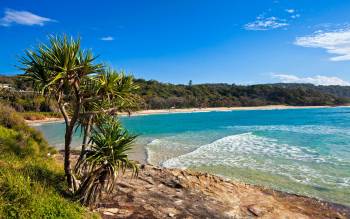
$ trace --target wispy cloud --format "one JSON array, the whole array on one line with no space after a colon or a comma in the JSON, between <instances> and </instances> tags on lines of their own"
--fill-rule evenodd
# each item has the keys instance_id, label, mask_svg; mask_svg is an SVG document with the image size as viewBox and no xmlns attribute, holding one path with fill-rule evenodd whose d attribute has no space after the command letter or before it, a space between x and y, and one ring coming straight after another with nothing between
<instances>
[{"instance_id":1,"label":"wispy cloud","mask_svg":"<svg viewBox=\"0 0 350 219\"><path fill-rule=\"evenodd\" d=\"M57 22L57 21L50 18L42 17L40 16L27 11L18 11L10 9L6 9L5 11L5 15L0 20L0 26L4 26L7 27L12 25L13 24L17 24L31 26L36 25L43 26L48 22Z\"/></svg>"},{"instance_id":2,"label":"wispy cloud","mask_svg":"<svg viewBox=\"0 0 350 219\"><path fill-rule=\"evenodd\" d=\"M327 76L318 75L311 77L299 77L295 75L287 74L279 74L273 73L272 76L273 78L277 79L281 82L286 83L310 83L316 85L335 85L346 86L350 86L350 82L349 82L337 77Z\"/></svg>"},{"instance_id":3,"label":"wispy cloud","mask_svg":"<svg viewBox=\"0 0 350 219\"><path fill-rule=\"evenodd\" d=\"M288 16L284 16L281 18L279 18L275 16L266 16L265 12L261 14L257 17L255 21L248 23L244 25L244 29L249 30L259 31L264 30L262 31L274 29L284 28L290 25L291 18L292 19L296 19L300 17L301 16L297 11L296 9L290 8L283 10L289 14ZM267 11L271 12L271 8Z\"/></svg>"},{"instance_id":4,"label":"wispy cloud","mask_svg":"<svg viewBox=\"0 0 350 219\"><path fill-rule=\"evenodd\" d=\"M296 9L285 9L285 13L286 12L290 14L290 18L295 19L300 17L301 16L299 13L298 14Z\"/></svg>"},{"instance_id":5,"label":"wispy cloud","mask_svg":"<svg viewBox=\"0 0 350 219\"><path fill-rule=\"evenodd\" d=\"M350 60L350 27L345 29L341 29L333 31L323 32L325 31L317 31L313 34L308 36L297 37L294 44L300 46L314 48L321 48L327 50L327 52L335 55L329 59L332 61L345 61Z\"/></svg>"},{"instance_id":6,"label":"wispy cloud","mask_svg":"<svg viewBox=\"0 0 350 219\"><path fill-rule=\"evenodd\" d=\"M301 15L299 14L292 14L290 17L293 19L299 18Z\"/></svg>"},{"instance_id":7,"label":"wispy cloud","mask_svg":"<svg viewBox=\"0 0 350 219\"><path fill-rule=\"evenodd\" d=\"M106 37L102 37L101 40L104 41L113 41L114 39L114 37L110 36L104 36Z\"/></svg>"},{"instance_id":8,"label":"wispy cloud","mask_svg":"<svg viewBox=\"0 0 350 219\"><path fill-rule=\"evenodd\" d=\"M276 17L272 16L270 17L258 16L255 21L248 23L244 25L244 29L248 30L261 31L267 30L276 29L288 26L289 25L285 19L280 19Z\"/></svg>"},{"instance_id":9,"label":"wispy cloud","mask_svg":"<svg viewBox=\"0 0 350 219\"><path fill-rule=\"evenodd\" d=\"M295 13L295 9L285 9L286 12L291 14Z\"/></svg>"}]
</instances>

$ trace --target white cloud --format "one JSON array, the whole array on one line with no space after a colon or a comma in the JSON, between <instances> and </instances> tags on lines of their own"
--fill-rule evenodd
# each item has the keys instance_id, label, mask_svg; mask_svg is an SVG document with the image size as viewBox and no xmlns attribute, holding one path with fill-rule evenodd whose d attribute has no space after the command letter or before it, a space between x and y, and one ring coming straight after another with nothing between
<instances>
[{"instance_id":1,"label":"white cloud","mask_svg":"<svg viewBox=\"0 0 350 219\"><path fill-rule=\"evenodd\" d=\"M106 41L113 41L114 39L114 37L110 36L105 36L107 37L102 37L101 40Z\"/></svg>"},{"instance_id":2,"label":"white cloud","mask_svg":"<svg viewBox=\"0 0 350 219\"><path fill-rule=\"evenodd\" d=\"M285 9L285 13L286 12L290 14L290 18L295 19L299 18L301 15L298 13L297 12L295 9Z\"/></svg>"},{"instance_id":3,"label":"white cloud","mask_svg":"<svg viewBox=\"0 0 350 219\"><path fill-rule=\"evenodd\" d=\"M317 31L313 34L308 36L301 37L297 37L294 44L299 46L315 48L321 48L326 49L328 53L335 55L329 59L332 61L345 61L350 60L350 28L345 29L341 29L333 31L325 32L321 30Z\"/></svg>"},{"instance_id":4,"label":"white cloud","mask_svg":"<svg viewBox=\"0 0 350 219\"><path fill-rule=\"evenodd\" d=\"M258 16L256 20L254 22L248 23L245 26L244 24L244 29L249 30L265 30L276 29L288 26L289 24L285 21L287 20L276 18L278 17L271 16L273 17L268 17L266 18L262 16Z\"/></svg>"},{"instance_id":5,"label":"white cloud","mask_svg":"<svg viewBox=\"0 0 350 219\"><path fill-rule=\"evenodd\" d=\"M350 82L349 82L337 77L328 76L324 76L318 75L311 77L299 77L295 75L285 74L277 74L273 73L272 76L272 77L277 79L281 82L286 83L310 83L316 85L333 85L350 86Z\"/></svg>"},{"instance_id":6,"label":"white cloud","mask_svg":"<svg viewBox=\"0 0 350 219\"><path fill-rule=\"evenodd\" d=\"M294 19L298 18L302 15L298 14L294 14L290 16L292 17L290 18Z\"/></svg>"},{"instance_id":7,"label":"white cloud","mask_svg":"<svg viewBox=\"0 0 350 219\"><path fill-rule=\"evenodd\" d=\"M285 11L288 13L293 14L295 11L295 9L286 9Z\"/></svg>"},{"instance_id":8,"label":"white cloud","mask_svg":"<svg viewBox=\"0 0 350 219\"><path fill-rule=\"evenodd\" d=\"M48 18L39 16L27 11L18 11L10 9L6 9L4 17L0 19L0 26L10 26L15 23L17 24L31 26L35 25L44 26L46 22L56 22L55 20Z\"/></svg>"}]
</instances>

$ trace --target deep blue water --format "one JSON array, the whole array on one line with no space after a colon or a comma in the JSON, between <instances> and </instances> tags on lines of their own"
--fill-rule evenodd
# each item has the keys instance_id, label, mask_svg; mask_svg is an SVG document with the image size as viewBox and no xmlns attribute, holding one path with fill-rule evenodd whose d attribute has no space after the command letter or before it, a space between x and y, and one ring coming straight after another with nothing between
<instances>
[{"instance_id":1,"label":"deep blue water","mask_svg":"<svg viewBox=\"0 0 350 219\"><path fill-rule=\"evenodd\" d=\"M139 135L137 146L146 148L148 162L168 167L189 168L213 173L245 182L262 185L290 192L312 196L335 202L350 205L350 108L341 108L299 109L285 110L266 110L219 112L168 114L127 117L121 118L122 122L131 132ZM57 123L39 125L38 128L44 132L51 144L62 148L64 125ZM79 138L78 132L74 143L78 146Z\"/></svg>"}]
</instances>

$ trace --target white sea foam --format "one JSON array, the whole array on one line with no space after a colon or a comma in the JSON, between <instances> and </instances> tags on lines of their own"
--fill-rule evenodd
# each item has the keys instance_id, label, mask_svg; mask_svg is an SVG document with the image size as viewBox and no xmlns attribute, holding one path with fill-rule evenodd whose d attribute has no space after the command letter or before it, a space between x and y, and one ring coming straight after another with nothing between
<instances>
[{"instance_id":1,"label":"white sea foam","mask_svg":"<svg viewBox=\"0 0 350 219\"><path fill-rule=\"evenodd\" d=\"M276 139L258 136L249 132L246 133L228 136L215 141L209 144L204 145L189 153L177 157L171 158L163 162L163 166L168 167L186 168L190 167L210 165L215 166L220 166L246 168L257 170L278 175L282 175L288 177L293 180L302 183L310 185L317 185L318 180L322 179L323 183L336 186L350 186L348 178L341 178L325 174L318 169L314 167L314 163L329 163L333 162L329 157L321 155L310 149L298 146L294 146L279 143Z\"/></svg>"},{"instance_id":2,"label":"white sea foam","mask_svg":"<svg viewBox=\"0 0 350 219\"><path fill-rule=\"evenodd\" d=\"M190 143L186 142L182 142L178 140L176 142L174 136L170 136L168 137L164 137L160 139L157 138L152 140L146 145L147 161L149 163L159 165L157 164L161 164L162 161L185 154L193 150L194 150L195 146Z\"/></svg>"},{"instance_id":3,"label":"white sea foam","mask_svg":"<svg viewBox=\"0 0 350 219\"><path fill-rule=\"evenodd\" d=\"M239 130L254 131L277 131L290 132L306 134L317 134L324 135L337 134L350 135L350 129L346 128L341 128L332 126L318 125L261 125L257 126L225 126L222 128Z\"/></svg>"}]
</instances>

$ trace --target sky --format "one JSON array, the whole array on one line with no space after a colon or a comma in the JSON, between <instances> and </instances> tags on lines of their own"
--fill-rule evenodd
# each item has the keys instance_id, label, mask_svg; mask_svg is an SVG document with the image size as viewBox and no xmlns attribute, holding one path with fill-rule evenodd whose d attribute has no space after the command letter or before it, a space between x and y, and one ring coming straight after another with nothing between
<instances>
[{"instance_id":1,"label":"sky","mask_svg":"<svg viewBox=\"0 0 350 219\"><path fill-rule=\"evenodd\" d=\"M0 74L12 75L22 73L18 69L18 60L27 48L33 48L41 42L47 42L47 35L66 33L75 37L81 37L83 48L90 49L99 56L98 61L118 70L123 70L139 78L159 80L163 82L187 84L191 79L194 84L205 83L223 83L250 84L283 82L288 83L311 83L319 85L350 85L350 0L344 0L215 0L135 0L121 1L117 0L81 1L61 0L57 2L42 0L0 0Z\"/></svg>"}]
</instances>

